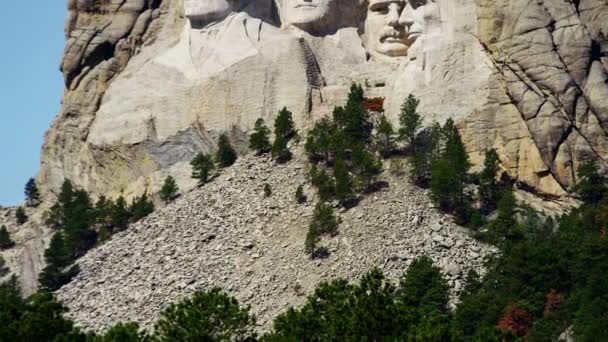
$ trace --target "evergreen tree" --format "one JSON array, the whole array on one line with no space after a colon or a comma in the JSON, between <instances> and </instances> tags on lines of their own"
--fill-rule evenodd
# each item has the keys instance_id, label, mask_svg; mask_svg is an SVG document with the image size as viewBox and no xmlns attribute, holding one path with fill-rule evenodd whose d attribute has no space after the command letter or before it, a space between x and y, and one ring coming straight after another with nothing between
<instances>
[{"instance_id":1,"label":"evergreen tree","mask_svg":"<svg viewBox=\"0 0 608 342\"><path fill-rule=\"evenodd\" d=\"M439 268L433 265L433 260L426 256L422 256L414 260L409 267L402 280L400 285L401 299L403 302L418 308L427 315L433 312L444 313L448 313L449 291L449 287Z\"/></svg>"},{"instance_id":2,"label":"evergreen tree","mask_svg":"<svg viewBox=\"0 0 608 342\"><path fill-rule=\"evenodd\" d=\"M193 170L192 173L192 178L199 180L200 185L207 183L209 176L210 172L215 169L215 165L212 158L208 154L199 153L191 162L190 164Z\"/></svg>"},{"instance_id":3,"label":"evergreen tree","mask_svg":"<svg viewBox=\"0 0 608 342\"><path fill-rule=\"evenodd\" d=\"M408 143L415 154L416 152L416 141L417 133L422 125L422 120L420 116L417 112L417 108L420 102L414 95L410 94L405 100L401 107L401 112L399 118L400 125L399 134L400 139Z\"/></svg>"},{"instance_id":4,"label":"evergreen tree","mask_svg":"<svg viewBox=\"0 0 608 342\"><path fill-rule=\"evenodd\" d=\"M164 182L163 186L160 191L160 196L161 200L165 202L167 204L176 198L179 188L175 180L172 176L167 176L167 177Z\"/></svg>"},{"instance_id":5,"label":"evergreen tree","mask_svg":"<svg viewBox=\"0 0 608 342\"><path fill-rule=\"evenodd\" d=\"M501 198L498 203L497 208L498 213L496 219L489 223L488 226L486 237L489 241L497 244L504 243L511 245L513 241L517 241L523 238L523 234L522 227L518 224L517 217L517 202L511 189L507 189L503 193Z\"/></svg>"},{"instance_id":6,"label":"evergreen tree","mask_svg":"<svg viewBox=\"0 0 608 342\"><path fill-rule=\"evenodd\" d=\"M286 137L280 135L276 137L274 142L272 146L272 156L276 161L280 163L284 163L288 161L292 158L292 154L289 150L287 146L288 140Z\"/></svg>"},{"instance_id":7,"label":"evergreen tree","mask_svg":"<svg viewBox=\"0 0 608 342\"><path fill-rule=\"evenodd\" d=\"M127 203L124 197L122 195L110 206L111 224L112 230L120 231L125 230L128 226L131 216Z\"/></svg>"},{"instance_id":8,"label":"evergreen tree","mask_svg":"<svg viewBox=\"0 0 608 342\"><path fill-rule=\"evenodd\" d=\"M0 255L0 278L1 278L7 275L10 271L10 269L6 266L6 262L4 258Z\"/></svg>"},{"instance_id":9,"label":"evergreen tree","mask_svg":"<svg viewBox=\"0 0 608 342\"><path fill-rule=\"evenodd\" d=\"M341 204L344 205L348 204L354 197L352 188L353 184L352 178L347 168L346 164L342 159L337 159L334 165L335 189L335 193L336 197Z\"/></svg>"},{"instance_id":10,"label":"evergreen tree","mask_svg":"<svg viewBox=\"0 0 608 342\"><path fill-rule=\"evenodd\" d=\"M351 86L346 106L343 108L337 108L334 112L334 120L338 127L343 131L347 146L353 146L356 144L368 144L371 140L373 125L371 121L369 113L364 105L365 96L362 87L353 83Z\"/></svg>"},{"instance_id":11,"label":"evergreen tree","mask_svg":"<svg viewBox=\"0 0 608 342\"><path fill-rule=\"evenodd\" d=\"M73 259L64 240L63 234L60 232L56 232L52 238L49 246L44 254L45 256L46 266L39 276L39 283L42 288L54 291L70 281L72 277L76 275L79 271L77 265L67 269Z\"/></svg>"},{"instance_id":12,"label":"evergreen tree","mask_svg":"<svg viewBox=\"0 0 608 342\"><path fill-rule=\"evenodd\" d=\"M256 337L252 332L256 318L249 313L249 308L242 308L236 299L227 295L220 288L215 288L207 292L198 291L190 297L176 304L172 304L163 312L161 317L155 326L155 338L160 341L245 341L252 340Z\"/></svg>"},{"instance_id":13,"label":"evergreen tree","mask_svg":"<svg viewBox=\"0 0 608 342\"><path fill-rule=\"evenodd\" d=\"M36 180L35 182L34 178L30 178L26 184L25 186L25 190L26 202L28 206L33 206L31 207L37 206L40 202L40 196L39 191L37 187Z\"/></svg>"},{"instance_id":14,"label":"evergreen tree","mask_svg":"<svg viewBox=\"0 0 608 342\"><path fill-rule=\"evenodd\" d=\"M113 326L108 330L106 331L104 335L92 337L87 339L87 342L140 342L151 341L151 339L147 336L145 332L141 331L137 323L129 322L131 323L119 323Z\"/></svg>"},{"instance_id":15,"label":"evergreen tree","mask_svg":"<svg viewBox=\"0 0 608 342\"><path fill-rule=\"evenodd\" d=\"M256 151L257 154L260 155L269 152L271 148L269 137L270 130L267 128L263 119L259 118L255 123L254 132L250 135L249 144L249 148Z\"/></svg>"},{"instance_id":16,"label":"evergreen tree","mask_svg":"<svg viewBox=\"0 0 608 342\"><path fill-rule=\"evenodd\" d=\"M280 110L275 120L274 127L275 139L282 138L285 142L286 145L297 133L294 122L293 123L292 113L285 107Z\"/></svg>"},{"instance_id":17,"label":"evergreen tree","mask_svg":"<svg viewBox=\"0 0 608 342\"><path fill-rule=\"evenodd\" d=\"M23 207L18 207L15 214L16 219L18 224L22 225L28 221L28 216L27 216Z\"/></svg>"},{"instance_id":18,"label":"evergreen tree","mask_svg":"<svg viewBox=\"0 0 608 342\"><path fill-rule=\"evenodd\" d=\"M5 250L13 247L14 243L10 236L10 235L5 225L0 226L0 250Z\"/></svg>"},{"instance_id":19,"label":"evergreen tree","mask_svg":"<svg viewBox=\"0 0 608 342\"><path fill-rule=\"evenodd\" d=\"M392 124L388 120L385 115L382 115L379 120L376 131L376 141L379 147L380 154L385 158L389 157L391 155L394 148L394 144L393 137L395 133Z\"/></svg>"},{"instance_id":20,"label":"evergreen tree","mask_svg":"<svg viewBox=\"0 0 608 342\"><path fill-rule=\"evenodd\" d=\"M311 256L314 259L317 253L317 245L320 239L320 235L318 225L314 222L309 225L309 229L306 236L305 243L305 252Z\"/></svg>"},{"instance_id":21,"label":"evergreen tree","mask_svg":"<svg viewBox=\"0 0 608 342\"><path fill-rule=\"evenodd\" d=\"M317 188L319 197L322 201L326 201L332 198L335 194L335 188L336 186L334 178L329 175L324 169L320 169L315 165L313 164L309 172L310 179L312 184Z\"/></svg>"},{"instance_id":22,"label":"evergreen tree","mask_svg":"<svg viewBox=\"0 0 608 342\"><path fill-rule=\"evenodd\" d=\"M237 159L237 154L231 144L227 134L224 133L220 135L218 143L218 149L216 153L216 159L217 165L221 168L232 166Z\"/></svg>"},{"instance_id":23,"label":"evergreen tree","mask_svg":"<svg viewBox=\"0 0 608 342\"><path fill-rule=\"evenodd\" d=\"M499 169L499 159L495 149L490 149L485 152L484 168L480 175L479 197L480 203L480 208L483 214L488 214L495 210L501 195L501 188L499 184L496 180L496 175Z\"/></svg>"},{"instance_id":24,"label":"evergreen tree","mask_svg":"<svg viewBox=\"0 0 608 342\"><path fill-rule=\"evenodd\" d=\"M334 122L328 118L325 117L315 122L313 128L308 133L307 139L305 145L305 149L311 159L316 159L319 155L325 162L329 162L331 157L336 154L336 140L337 128Z\"/></svg>"},{"instance_id":25,"label":"evergreen tree","mask_svg":"<svg viewBox=\"0 0 608 342\"><path fill-rule=\"evenodd\" d=\"M65 234L65 241L69 251L72 253L74 259L83 255L91 248L95 245L97 237L97 233L94 228L95 223L96 213L90 198L87 192L83 190L77 189L72 192L72 199L68 207L63 208L65 220L61 229Z\"/></svg>"},{"instance_id":26,"label":"evergreen tree","mask_svg":"<svg viewBox=\"0 0 608 342\"><path fill-rule=\"evenodd\" d=\"M582 164L581 164L577 171L578 181L575 187L575 191L585 203L592 204L598 204L608 191L607 180L599 174L597 164L593 161L588 161Z\"/></svg>"},{"instance_id":27,"label":"evergreen tree","mask_svg":"<svg viewBox=\"0 0 608 342\"><path fill-rule=\"evenodd\" d=\"M421 187L426 188L430 186L432 165L441 158L441 140L442 136L441 131L441 127L436 121L431 127L420 132L415 139L414 155L412 159L412 169L411 178L412 182Z\"/></svg>"},{"instance_id":28,"label":"evergreen tree","mask_svg":"<svg viewBox=\"0 0 608 342\"><path fill-rule=\"evenodd\" d=\"M368 151L367 151L363 145L360 144L355 147L353 151L352 158L353 166L358 174L359 178L360 187L364 189L369 189L375 180L376 176L380 174L382 170L382 163L378 160L376 160L372 154Z\"/></svg>"},{"instance_id":29,"label":"evergreen tree","mask_svg":"<svg viewBox=\"0 0 608 342\"><path fill-rule=\"evenodd\" d=\"M316 206L313 215L312 223L316 225L319 234L324 234L337 235L338 221L335 215L332 207L328 205L323 202L319 202Z\"/></svg>"},{"instance_id":30,"label":"evergreen tree","mask_svg":"<svg viewBox=\"0 0 608 342\"><path fill-rule=\"evenodd\" d=\"M304 193L303 185L299 185L296 191L295 197L296 201L298 204L302 204L306 202L307 200L307 198L305 194Z\"/></svg>"},{"instance_id":31,"label":"evergreen tree","mask_svg":"<svg viewBox=\"0 0 608 342\"><path fill-rule=\"evenodd\" d=\"M147 191L141 196L137 197L133 199L132 203L129 208L130 217L132 222L136 222L142 219L155 211L155 207L152 201L148 199Z\"/></svg>"}]
</instances>

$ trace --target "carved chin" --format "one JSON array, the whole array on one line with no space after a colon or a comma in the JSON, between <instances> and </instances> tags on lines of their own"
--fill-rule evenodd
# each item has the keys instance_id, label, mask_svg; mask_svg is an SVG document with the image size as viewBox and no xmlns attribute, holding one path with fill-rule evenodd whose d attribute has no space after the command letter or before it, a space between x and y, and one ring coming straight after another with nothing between
<instances>
[{"instance_id":1,"label":"carved chin","mask_svg":"<svg viewBox=\"0 0 608 342\"><path fill-rule=\"evenodd\" d=\"M410 46L402 41L396 42L385 42L379 43L379 44L376 48L376 52L387 56L394 57L406 56Z\"/></svg>"}]
</instances>

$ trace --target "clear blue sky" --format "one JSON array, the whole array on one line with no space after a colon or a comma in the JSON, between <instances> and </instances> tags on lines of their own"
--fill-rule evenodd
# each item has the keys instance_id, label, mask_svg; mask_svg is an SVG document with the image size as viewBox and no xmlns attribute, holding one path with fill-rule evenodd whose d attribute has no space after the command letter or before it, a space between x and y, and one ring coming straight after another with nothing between
<instances>
[{"instance_id":1,"label":"clear blue sky","mask_svg":"<svg viewBox=\"0 0 608 342\"><path fill-rule=\"evenodd\" d=\"M23 201L23 189L26 181L38 172L40 161L39 157L44 133L59 110L61 97L63 90L63 81L59 66L65 40L63 30L66 13L66 0L19 1L5 1L0 16L0 43L2 47L0 55L0 166L0 205L13 205Z\"/></svg>"}]
</instances>

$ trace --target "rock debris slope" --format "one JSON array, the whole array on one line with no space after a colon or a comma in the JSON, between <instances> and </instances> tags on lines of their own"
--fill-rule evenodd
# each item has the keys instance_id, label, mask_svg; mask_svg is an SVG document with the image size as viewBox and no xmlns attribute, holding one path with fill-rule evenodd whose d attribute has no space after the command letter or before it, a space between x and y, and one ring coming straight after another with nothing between
<instances>
[{"instance_id":1,"label":"rock debris slope","mask_svg":"<svg viewBox=\"0 0 608 342\"><path fill-rule=\"evenodd\" d=\"M455 294L463 285L463 279L470 268L481 272L483 256L494 251L471 238L445 216L433 209L426 193L414 187L404 180L386 176L390 186L364 199L357 207L338 214L342 221L337 237L325 237L321 244L330 250L330 257L322 260L312 260L304 253L303 248L307 227L313 211L313 189L305 187L309 202L299 206L294 199L296 188L306 180L305 162L301 159L280 166L265 157L246 156L210 183L183 196L173 203L119 234L78 261L82 271L74 280L59 291L58 296L70 309L69 315L86 329L102 330L116 322L134 320L150 328L164 307L197 290L220 286L251 307L262 330L269 328L272 318L289 306L301 304L319 281L339 277L355 280L374 266L380 267L393 279L399 277L413 259L424 254L430 255L446 274ZM271 197L265 199L263 189L265 182L271 185L273 193Z\"/></svg>"}]
</instances>

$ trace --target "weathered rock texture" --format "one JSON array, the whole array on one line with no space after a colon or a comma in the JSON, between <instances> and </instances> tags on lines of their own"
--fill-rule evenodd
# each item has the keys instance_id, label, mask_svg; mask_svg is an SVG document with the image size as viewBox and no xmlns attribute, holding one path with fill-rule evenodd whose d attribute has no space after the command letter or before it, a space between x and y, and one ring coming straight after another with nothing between
<instances>
[{"instance_id":1,"label":"weathered rock texture","mask_svg":"<svg viewBox=\"0 0 608 342\"><path fill-rule=\"evenodd\" d=\"M153 214L89 253L78 261L82 271L74 280L59 291L58 296L66 304L77 323L88 329L101 330L119 321L137 321L149 328L168 304L179 300L197 290L220 286L247 305L251 305L262 330L268 328L272 318L290 306L304 303L305 297L320 281L340 277L354 281L373 267L379 266L392 280L400 277L412 260L422 255L430 255L443 270L455 294L461 290L468 270L482 271L483 257L494 250L470 237L447 217L434 209L426 193L405 181L405 177L393 177L386 173L382 177L390 186L364 199L356 208L337 213L342 222L337 236L324 238L320 245L327 247L330 253L328 259L312 260L304 251L304 241L316 201L313 188L304 187L309 200L305 205L297 204L294 195L298 186L306 182L306 161L301 157L285 165L277 165L268 158L250 156L241 159L210 183L181 197L175 202ZM265 199L263 190L266 183L271 186L273 194Z\"/></svg>"},{"instance_id":2,"label":"weathered rock texture","mask_svg":"<svg viewBox=\"0 0 608 342\"><path fill-rule=\"evenodd\" d=\"M479 164L486 148L497 147L503 166L524 188L558 197L564 196L576 180L575 170L582 161L597 158L603 171L608 157L608 121L607 48L608 4L599 0L566 1L558 0L431 0L422 16L424 31L404 56L380 59L364 48L365 37L374 37L364 23L366 12L365 1L339 0L328 8L338 11L308 26L288 24L302 18L290 18L285 6L294 0L262 0L237 2L243 6L205 23L205 3L189 0L192 22L185 18L182 0L71 1L66 30L68 39L62 67L67 85L62 110L46 136L39 178L47 195L56 192L65 177L94 193L135 195L144 191L156 192L167 173L175 176L182 187L194 186L188 178L188 161L199 151L210 151L219 132L228 131L240 142L259 116L271 121L278 110L286 105L294 113L298 126L305 127L318 117L329 114L334 106L342 104L351 82L365 83L368 96L385 96L387 116L396 120L401 102L409 92L421 97L421 109L427 123L452 117L458 122L474 163Z\"/></svg>"}]
</instances>

